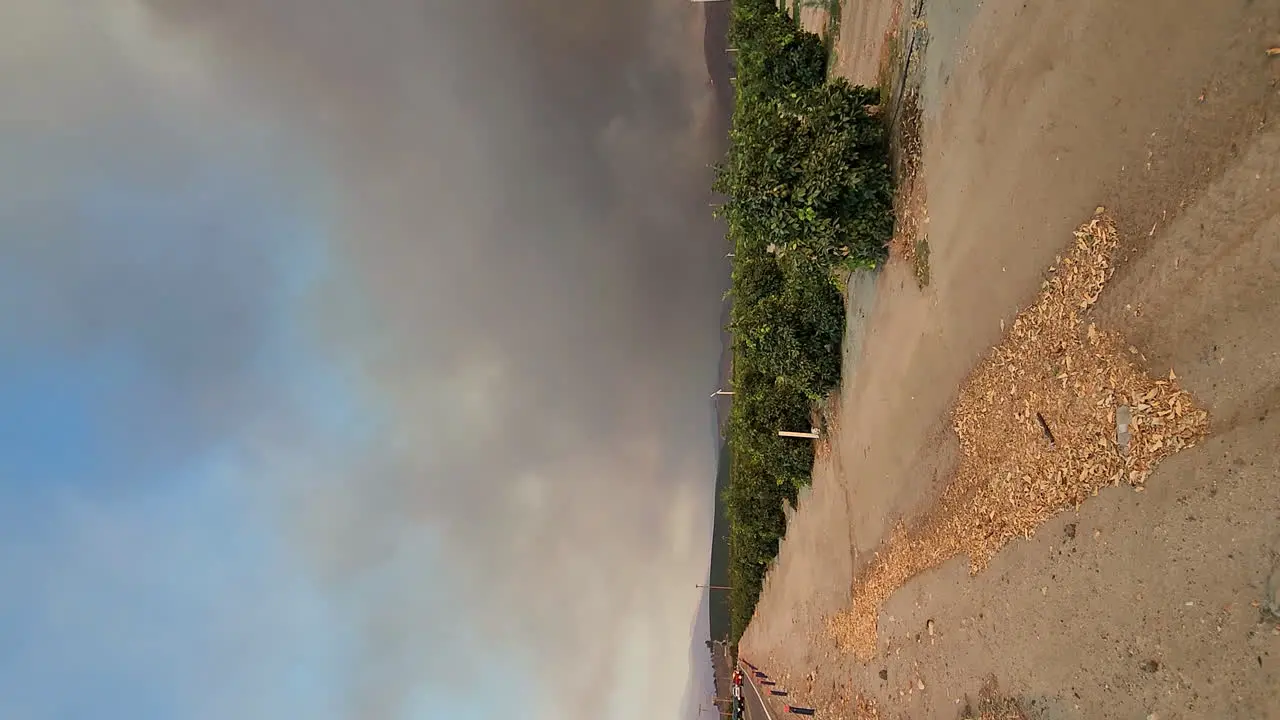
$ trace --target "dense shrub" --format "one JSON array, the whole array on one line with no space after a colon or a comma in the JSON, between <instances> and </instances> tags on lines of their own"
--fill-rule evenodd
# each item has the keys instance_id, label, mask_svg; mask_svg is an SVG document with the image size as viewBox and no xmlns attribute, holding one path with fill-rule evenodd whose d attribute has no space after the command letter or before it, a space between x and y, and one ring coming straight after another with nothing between
<instances>
[{"instance_id":1,"label":"dense shrub","mask_svg":"<svg viewBox=\"0 0 1280 720\"><path fill-rule=\"evenodd\" d=\"M795 499L799 488L811 481L812 444L777 436L778 429L808 430L813 406L839 383L845 312L836 273L843 268L876 267L884 258L893 227L891 184L885 127L868 108L878 102L877 92L840 81L826 82L826 51L818 36L802 31L769 0L736 0L729 34L738 52L737 96L728 156L720 167L714 188L728 199L720 209L735 253L730 329L734 339L734 400L729 423L730 479L725 499L730 522L732 640L736 643L753 613L766 572L786 527L781 502Z\"/></svg>"},{"instance_id":2,"label":"dense shrub","mask_svg":"<svg viewBox=\"0 0 1280 720\"><path fill-rule=\"evenodd\" d=\"M796 35L775 54L766 56L763 62L762 74L765 85L788 91L796 91L821 85L826 79L827 49L817 35L810 33L801 33Z\"/></svg>"},{"instance_id":3,"label":"dense shrub","mask_svg":"<svg viewBox=\"0 0 1280 720\"><path fill-rule=\"evenodd\" d=\"M734 246L745 253L771 254L792 272L828 275L836 264L874 266L884 258L892 229L892 188L885 131L878 118L870 114L865 103L875 100L875 92L839 80L783 98L762 97L755 102L739 101L731 133L731 153L721 168L714 188L729 198L720 213L728 222Z\"/></svg>"}]
</instances>

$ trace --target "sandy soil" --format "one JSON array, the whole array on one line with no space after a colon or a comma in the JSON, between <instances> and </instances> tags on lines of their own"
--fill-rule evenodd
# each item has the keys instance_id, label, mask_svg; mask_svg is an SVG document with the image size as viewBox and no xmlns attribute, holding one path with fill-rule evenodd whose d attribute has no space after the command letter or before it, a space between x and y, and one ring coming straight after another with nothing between
<instances>
[{"instance_id":1,"label":"sandy soil","mask_svg":"<svg viewBox=\"0 0 1280 720\"><path fill-rule=\"evenodd\" d=\"M875 0L865 1L845 0L842 5L839 33L835 46L835 62L834 73L847 78L853 83L868 86L877 86L882 51L886 43L886 35L894 26L902 10L903 0Z\"/></svg>"},{"instance_id":2,"label":"sandy soil","mask_svg":"<svg viewBox=\"0 0 1280 720\"><path fill-rule=\"evenodd\" d=\"M881 50L886 33L891 27L897 12L901 12L902 0L874 0L866 2L845 1L842 7L838 36L835 40L833 73L847 78L857 84L872 86L877 84ZM802 28L825 37L829 26L830 14L821 3L806 3L800 0L800 23ZM787 0L789 8L793 5L792 0Z\"/></svg>"},{"instance_id":3,"label":"sandy soil","mask_svg":"<svg viewBox=\"0 0 1280 720\"><path fill-rule=\"evenodd\" d=\"M1280 621L1264 613L1268 583L1280 556L1280 323L1280 138L1279 59L1263 53L1280 42L1280 0L925 0L923 20L929 40L915 60L920 81L931 283L921 291L908 263L891 263L874 282L856 284L837 430L793 521L741 651L831 718L850 713L847 701L858 692L875 699L883 717L954 717L991 677L1035 718L1280 718ZM824 621L849 605L852 576L880 545L895 522L925 513L947 481L959 451L946 414L965 375L1001 334L1001 324L1033 298L1046 267L1098 205L1108 206L1120 224L1124 260L1094 313L1099 325L1125 333L1158 375L1173 369L1213 418L1209 441L1158 466L1144 493L1112 489L1001 552L983 574L969 578L963 557L918 577L891 598L880 618L881 657L862 665L832 645ZM885 32L895 15L893 0L866 0L845 6L839 44L839 69L857 82L873 82Z\"/></svg>"},{"instance_id":4,"label":"sandy soil","mask_svg":"<svg viewBox=\"0 0 1280 720\"><path fill-rule=\"evenodd\" d=\"M812 4L805 4L801 2L799 8L801 28L822 36L826 34L830 17L830 13L821 6Z\"/></svg>"}]
</instances>

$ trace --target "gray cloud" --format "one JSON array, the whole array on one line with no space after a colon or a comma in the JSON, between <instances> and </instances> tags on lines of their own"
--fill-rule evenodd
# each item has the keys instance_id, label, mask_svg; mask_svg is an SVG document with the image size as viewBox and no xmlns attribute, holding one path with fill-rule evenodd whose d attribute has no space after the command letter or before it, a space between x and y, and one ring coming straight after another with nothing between
<instances>
[{"instance_id":1,"label":"gray cloud","mask_svg":"<svg viewBox=\"0 0 1280 720\"><path fill-rule=\"evenodd\" d=\"M722 243L706 207L715 110L702 63L701 12L682 0L645 3L506 0L495 3L303 0L277 2L149 0L157 35L197 52L215 72L218 92L234 94L278 121L335 176L336 266L343 268L316 306L315 324L389 415L388 427L366 456L341 467L309 468L329 477L307 484L299 537L333 584L389 566L376 598L362 597L366 659L353 706L360 717L391 717L421 681L420 667L447 647L527 648L541 659L541 683L563 698L556 717L599 716L620 679L634 678L620 651L646 642L652 665L688 656L688 632L708 545L713 449L706 391L717 372L719 299L726 278ZM416 611L433 584L447 583L477 638L444 638L452 621ZM396 563L438 552L449 561L448 578L422 578ZM683 693L684 669L649 667L650 692Z\"/></svg>"},{"instance_id":2,"label":"gray cloud","mask_svg":"<svg viewBox=\"0 0 1280 720\"><path fill-rule=\"evenodd\" d=\"M218 167L216 140L194 142L184 134L184 109L168 105L117 56L94 8L58 2L8 3L0 13L0 150L6 159L6 171L0 178L0 274L6 311L0 315L0 342L6 361L28 368L95 367L101 372L80 378L100 402L95 411L113 416L93 461L101 483L132 483L201 450L208 439L224 436L239 424L266 388L254 366L274 329L265 312L286 275L270 242L280 233L275 223L283 197L266 200L264 190L245 180L267 172L272 162L251 160ZM92 453L81 447L68 455Z\"/></svg>"}]
</instances>

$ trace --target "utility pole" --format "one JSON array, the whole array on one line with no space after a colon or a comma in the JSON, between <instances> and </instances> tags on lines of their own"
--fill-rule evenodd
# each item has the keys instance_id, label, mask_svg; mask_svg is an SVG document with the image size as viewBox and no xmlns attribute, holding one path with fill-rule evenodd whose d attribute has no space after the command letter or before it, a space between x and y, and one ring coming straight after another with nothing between
<instances>
[{"instance_id":1,"label":"utility pole","mask_svg":"<svg viewBox=\"0 0 1280 720\"><path fill-rule=\"evenodd\" d=\"M705 588L713 590L729 590L733 589L729 586L705 585L698 584L694 587L701 588Z\"/></svg>"},{"instance_id":2,"label":"utility pole","mask_svg":"<svg viewBox=\"0 0 1280 720\"><path fill-rule=\"evenodd\" d=\"M709 396L713 398L720 395L727 395L731 396L735 394L735 391L727 391L722 389L716 391Z\"/></svg>"}]
</instances>

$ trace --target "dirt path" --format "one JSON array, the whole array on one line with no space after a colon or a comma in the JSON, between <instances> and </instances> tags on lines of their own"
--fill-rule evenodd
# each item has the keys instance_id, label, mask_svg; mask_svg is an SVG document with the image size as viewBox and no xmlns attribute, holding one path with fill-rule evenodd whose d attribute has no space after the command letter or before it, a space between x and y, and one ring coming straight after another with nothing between
<instances>
[{"instance_id":1,"label":"dirt path","mask_svg":"<svg viewBox=\"0 0 1280 720\"><path fill-rule=\"evenodd\" d=\"M742 650L834 715L842 699L861 691L876 699L885 717L954 717L990 675L1035 718L1280 718L1280 630L1256 608L1280 553L1280 412L1280 130L1266 119L1280 117L1275 88L1280 66L1263 51L1280 40L1280 0L1054 0L926 0L924 17L930 40L920 59L931 284L919 291L909 265L892 262L854 309L868 309L860 347L846 348L846 377L832 453L816 467L814 488L798 510ZM824 633L824 620L849 605L851 579L897 521L926 511L947 480L958 453L946 414L965 375L1001 334L1001 324L1034 296L1045 268L1097 205L1107 205L1120 223L1124 261L1096 309L1097 323L1128 335L1158 375L1172 367L1213 418L1210 440L1158 467L1143 494L1113 489L1045 526L1035 538L1010 544L979 577L969 578L962 558L918 577L891 598L880 617L881 658L864 666L836 649ZM870 0L845 7L839 48L842 71L870 83L893 0Z\"/></svg>"}]
</instances>

